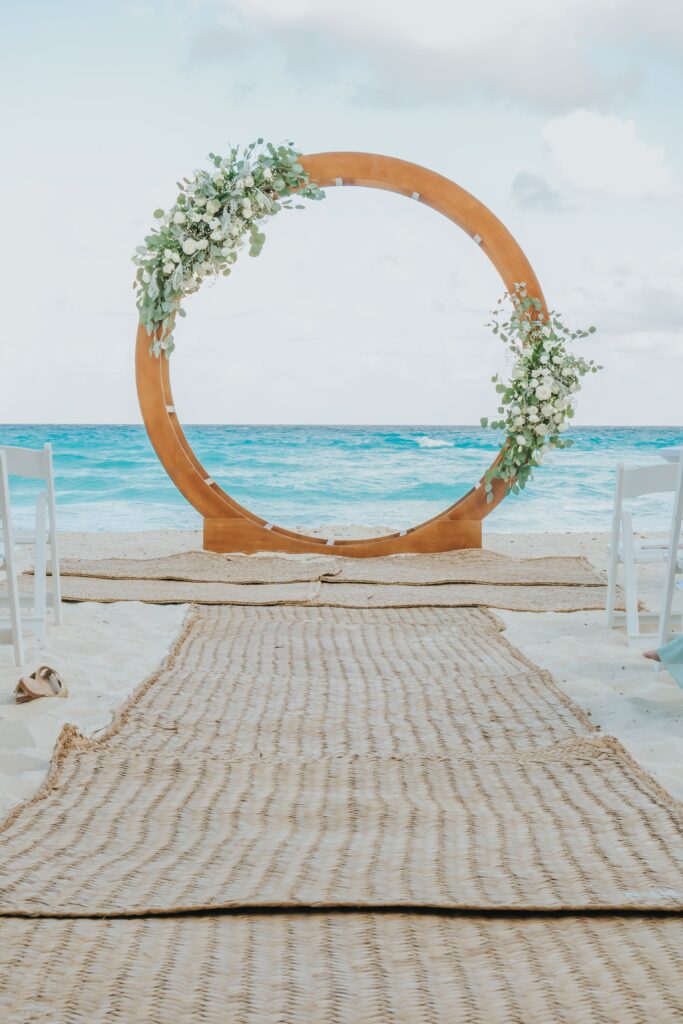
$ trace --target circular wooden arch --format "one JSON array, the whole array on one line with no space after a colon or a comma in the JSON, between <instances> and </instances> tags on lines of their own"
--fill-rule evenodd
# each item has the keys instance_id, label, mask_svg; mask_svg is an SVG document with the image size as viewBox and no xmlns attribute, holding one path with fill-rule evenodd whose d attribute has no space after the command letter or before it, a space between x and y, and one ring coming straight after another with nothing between
<instances>
[{"instance_id":1,"label":"circular wooden arch","mask_svg":"<svg viewBox=\"0 0 683 1024\"><path fill-rule=\"evenodd\" d=\"M136 348L136 378L139 401L147 433L164 468L179 490L204 518L204 546L206 550L248 552L263 550L367 557L403 552L441 551L481 546L481 522L505 496L505 487L499 479L493 482L493 502L487 503L482 480L454 504L436 516L408 530L368 540L330 540L307 536L272 524L239 505L209 475L195 455L183 431L173 403L168 359L149 356L150 339L143 325L139 325ZM392 191L435 209L467 232L495 266L507 290L512 292L515 282L526 281L528 293L546 305L536 275L516 240L487 207L452 181L419 165L386 156L352 152L328 152L300 158L310 178L321 186L362 186Z\"/></svg>"}]
</instances>

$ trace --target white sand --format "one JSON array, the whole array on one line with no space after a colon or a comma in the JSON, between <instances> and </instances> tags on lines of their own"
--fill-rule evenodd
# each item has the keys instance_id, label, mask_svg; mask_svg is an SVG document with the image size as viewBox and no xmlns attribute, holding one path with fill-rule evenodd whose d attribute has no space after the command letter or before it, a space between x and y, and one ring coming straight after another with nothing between
<instances>
[{"instance_id":1,"label":"white sand","mask_svg":"<svg viewBox=\"0 0 683 1024\"><path fill-rule=\"evenodd\" d=\"M506 634L512 643L538 664L550 671L563 691L590 715L592 721L608 735L616 737L637 761L677 798L683 800L683 692L667 671L657 671L642 656L642 650L656 646L654 640L639 642L639 646L628 646L623 629L607 631L604 612L545 613L539 614L496 610L506 626ZM528 556L584 554L597 568L607 569L607 534L582 533L521 535L488 533L485 540L486 547L505 553ZM648 609L659 609L664 566L644 566L639 571L639 595ZM683 611L683 595L678 591L674 600L674 611Z\"/></svg>"},{"instance_id":2,"label":"white sand","mask_svg":"<svg viewBox=\"0 0 683 1024\"><path fill-rule=\"evenodd\" d=\"M43 699L21 707L13 704L12 690L18 678L10 645L0 644L0 815L35 792L45 777L54 745L63 723L73 722L89 736L109 725L112 713L161 662L182 624L185 606L157 607L132 602L104 606L95 604L66 605L64 626L49 628L45 643L27 642L27 662L32 668L45 661L60 670L71 692L66 700ZM605 733L617 737L637 760L673 794L683 800L683 693L665 670L656 674L637 648L628 648L623 632L606 630L604 613L590 612L534 614L498 611L510 640L537 663L550 670L563 690L584 709ZM202 547L200 531L167 531L121 534L63 534L63 557L149 557ZM527 557L548 554L585 554L597 567L605 567L607 537L603 534L505 534L488 532L484 544L494 550ZM650 567L643 571L641 596L652 608L658 605L662 569ZM384 532L336 527L325 532L340 537Z\"/></svg>"},{"instance_id":3,"label":"white sand","mask_svg":"<svg viewBox=\"0 0 683 1024\"><path fill-rule=\"evenodd\" d=\"M54 745L64 723L74 723L88 736L108 726L114 712L140 683L159 666L182 625L187 606L155 606L138 603L68 605L64 605L64 623L58 627L49 624L45 639L38 643L31 633L26 635L26 670L30 672L43 663L58 669L69 690L68 699L43 699L19 706L14 703L13 690L21 673L15 664L11 644L0 642L0 819L17 803L33 795L47 774ZM64 557L97 557L102 553L116 554L130 547L129 554L153 555L163 536L131 535L63 534L61 547ZM168 530L167 550L183 550L189 545L187 532L181 539Z\"/></svg>"}]
</instances>

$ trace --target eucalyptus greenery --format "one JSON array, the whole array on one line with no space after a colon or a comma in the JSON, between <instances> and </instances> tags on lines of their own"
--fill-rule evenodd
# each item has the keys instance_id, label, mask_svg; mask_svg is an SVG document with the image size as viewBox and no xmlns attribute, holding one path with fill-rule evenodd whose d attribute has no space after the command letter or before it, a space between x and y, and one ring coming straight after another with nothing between
<instances>
[{"instance_id":1,"label":"eucalyptus greenery","mask_svg":"<svg viewBox=\"0 0 683 1024\"><path fill-rule=\"evenodd\" d=\"M168 357L174 347L173 331L176 315L186 316L180 304L183 297L197 291L206 278L229 274L248 236L250 256L259 255L265 239L261 226L264 220L284 208L303 208L303 204L293 202L292 195L319 201L325 193L309 179L291 142L277 146L259 139L243 149L232 147L227 157L209 153L212 169L196 171L194 175L177 183L179 193L173 206L167 211L158 208L153 215L158 222L134 253L133 262L138 266L134 282L140 319L151 338L151 352L158 357L163 350Z\"/></svg>"},{"instance_id":2,"label":"eucalyptus greenery","mask_svg":"<svg viewBox=\"0 0 683 1024\"><path fill-rule=\"evenodd\" d=\"M505 344L514 362L510 380L504 384L497 373L492 379L500 396L499 419L489 422L487 418L481 418L481 426L505 431L507 436L499 457L483 478L488 502L493 500L492 486L495 478L502 480L508 490L518 494L532 476L534 468L541 465L546 448L566 448L574 442L562 437L574 412L573 404L580 389L580 379L603 368L569 352L568 344L595 333L594 327L572 331L564 325L559 314L553 310L546 314L539 300L528 295L525 283L515 283L513 293L506 293L492 314L491 329ZM512 314L506 313L505 300L512 301Z\"/></svg>"}]
</instances>

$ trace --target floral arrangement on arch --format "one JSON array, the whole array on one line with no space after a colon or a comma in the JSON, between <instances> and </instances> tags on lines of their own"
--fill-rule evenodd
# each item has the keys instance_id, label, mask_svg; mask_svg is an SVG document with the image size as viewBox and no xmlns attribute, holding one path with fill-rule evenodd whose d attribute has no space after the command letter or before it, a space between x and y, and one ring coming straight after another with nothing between
<instances>
[{"instance_id":1,"label":"floral arrangement on arch","mask_svg":"<svg viewBox=\"0 0 683 1024\"><path fill-rule=\"evenodd\" d=\"M501 401L498 411L502 418L490 422L485 416L481 420L481 426L505 431L507 436L499 457L483 478L488 500L493 501L493 479L498 478L514 493L518 493L533 475L533 469L541 465L545 450L568 448L573 442L562 437L574 412L574 402L581 386L581 378L602 368L570 352L567 344L594 334L595 328L571 330L564 325L559 314L553 310L545 315L540 299L529 296L524 283L515 283L513 293L506 293L501 301L510 300L513 312L504 320L505 311L501 306L493 311L492 330L503 341L512 357L513 365L510 380L504 384L497 373L492 378Z\"/></svg>"},{"instance_id":2,"label":"floral arrangement on arch","mask_svg":"<svg viewBox=\"0 0 683 1024\"><path fill-rule=\"evenodd\" d=\"M186 316L180 304L183 297L197 291L205 278L228 274L248 236L250 256L259 255L265 239L261 226L264 220L284 208L303 208L301 204L294 204L291 195L319 201L325 193L310 181L291 142L277 147L259 139L242 150L234 146L225 158L209 153L212 170L197 170L193 177L177 182L179 195L170 210L157 209L154 214L158 224L137 248L133 260L138 268L134 282L140 319L152 339L151 350L158 357L162 351L168 356L174 348L173 330L176 315Z\"/></svg>"}]
</instances>

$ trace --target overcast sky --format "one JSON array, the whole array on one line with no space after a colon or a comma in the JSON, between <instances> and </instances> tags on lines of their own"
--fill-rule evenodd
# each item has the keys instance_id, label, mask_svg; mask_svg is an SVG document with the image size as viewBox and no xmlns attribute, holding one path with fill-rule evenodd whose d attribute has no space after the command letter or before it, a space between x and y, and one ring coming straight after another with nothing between
<instances>
[{"instance_id":1,"label":"overcast sky","mask_svg":"<svg viewBox=\"0 0 683 1024\"><path fill-rule=\"evenodd\" d=\"M539 276L548 300L574 326L596 325L599 334L582 349L606 367L585 385L578 423L683 423L683 6L679 0L480 0L475 4L441 0L344 0L175 0L25 3L5 7L0 58L2 98L2 323L0 327L0 422L139 422L132 369L136 322L130 256L151 225L153 209L173 202L176 179L205 164L206 155L261 136L276 142L291 138L304 153L338 149L371 151L409 159L451 177L490 207L515 235ZM188 301L171 364L176 403L183 422L471 423L496 409L490 375L504 365L501 348L484 326L502 286L482 252L450 222L404 198L372 190L330 189L325 202L279 216L266 226L267 242L259 259L242 256L234 274Z\"/></svg>"}]
</instances>

